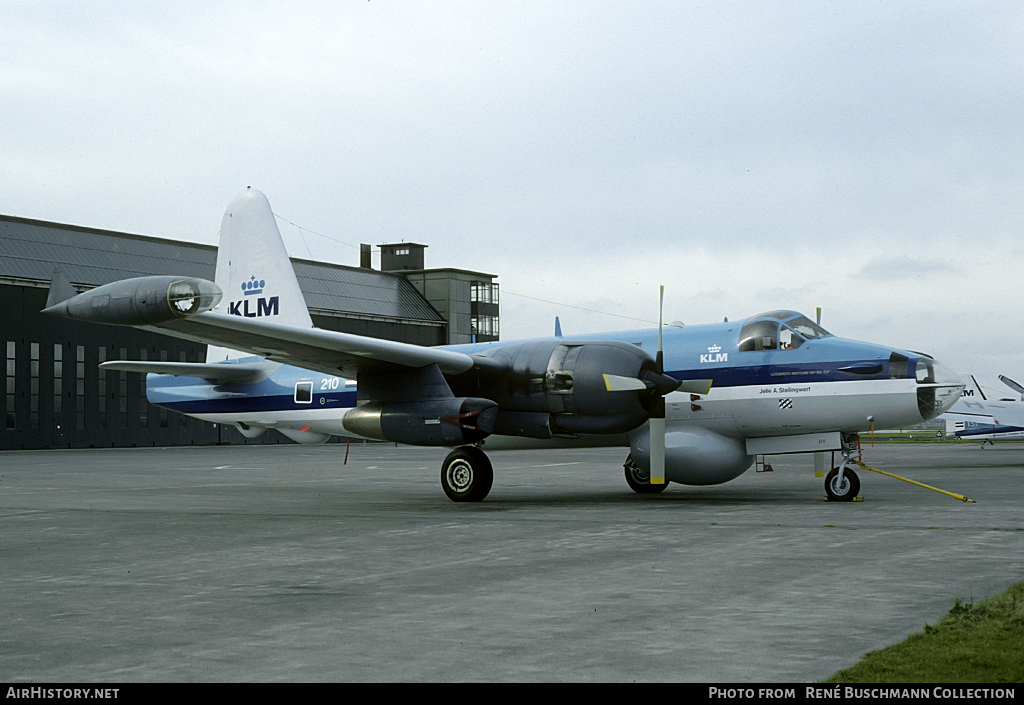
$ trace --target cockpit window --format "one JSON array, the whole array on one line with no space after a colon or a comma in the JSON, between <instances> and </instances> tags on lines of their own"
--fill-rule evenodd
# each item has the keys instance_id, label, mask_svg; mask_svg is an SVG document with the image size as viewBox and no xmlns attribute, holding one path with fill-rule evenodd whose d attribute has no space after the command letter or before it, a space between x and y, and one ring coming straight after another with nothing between
<instances>
[{"instance_id":1,"label":"cockpit window","mask_svg":"<svg viewBox=\"0 0 1024 705\"><path fill-rule=\"evenodd\" d=\"M749 318L741 330L739 345L739 352L760 350L793 349L798 348L810 339L825 337L831 334L801 314L791 311L781 311L770 312Z\"/></svg>"},{"instance_id":2,"label":"cockpit window","mask_svg":"<svg viewBox=\"0 0 1024 705\"><path fill-rule=\"evenodd\" d=\"M750 351L773 350L777 349L779 324L775 321L760 320L747 324L741 329L739 347L740 352Z\"/></svg>"},{"instance_id":3,"label":"cockpit window","mask_svg":"<svg viewBox=\"0 0 1024 705\"><path fill-rule=\"evenodd\" d=\"M792 328L802 335L804 338L809 339L824 337L832 335L806 317L802 315L794 319L786 321L786 325Z\"/></svg>"},{"instance_id":4,"label":"cockpit window","mask_svg":"<svg viewBox=\"0 0 1024 705\"><path fill-rule=\"evenodd\" d=\"M916 380L918 384L931 384L935 383L935 375L933 366L934 360L922 355L917 361L916 370Z\"/></svg>"},{"instance_id":5,"label":"cockpit window","mask_svg":"<svg viewBox=\"0 0 1024 705\"><path fill-rule=\"evenodd\" d=\"M794 349L799 347L806 341L803 337L784 324L780 329L779 337L780 345L780 349Z\"/></svg>"}]
</instances>

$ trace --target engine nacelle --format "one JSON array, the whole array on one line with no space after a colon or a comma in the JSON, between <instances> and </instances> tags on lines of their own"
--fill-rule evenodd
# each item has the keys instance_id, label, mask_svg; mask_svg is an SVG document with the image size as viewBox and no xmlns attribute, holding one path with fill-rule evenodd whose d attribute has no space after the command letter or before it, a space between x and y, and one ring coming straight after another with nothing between
<instances>
[{"instance_id":1,"label":"engine nacelle","mask_svg":"<svg viewBox=\"0 0 1024 705\"><path fill-rule=\"evenodd\" d=\"M655 360L637 346L617 341L573 341L547 340L501 346L478 355L498 361L507 371L500 379L487 385L488 396L496 400L504 415L517 414L522 418L535 418L543 414L548 415L551 433L557 434L604 434L625 433L644 423L650 415L645 405L649 398L643 391L609 392L603 375L638 378L643 371L655 371ZM539 437L536 431L524 434Z\"/></svg>"},{"instance_id":2,"label":"engine nacelle","mask_svg":"<svg viewBox=\"0 0 1024 705\"><path fill-rule=\"evenodd\" d=\"M113 282L79 294L45 309L44 313L59 315L78 320L111 325L138 325L157 324L211 310L220 302L223 293L215 283L207 280L169 276L151 276Z\"/></svg>"},{"instance_id":3,"label":"engine nacelle","mask_svg":"<svg viewBox=\"0 0 1024 705\"><path fill-rule=\"evenodd\" d=\"M347 412L342 420L343 427L351 433L368 438L421 446L450 446L474 443L484 438L492 432L498 407L494 401L478 398L449 398L414 402L371 402L363 404Z\"/></svg>"}]
</instances>

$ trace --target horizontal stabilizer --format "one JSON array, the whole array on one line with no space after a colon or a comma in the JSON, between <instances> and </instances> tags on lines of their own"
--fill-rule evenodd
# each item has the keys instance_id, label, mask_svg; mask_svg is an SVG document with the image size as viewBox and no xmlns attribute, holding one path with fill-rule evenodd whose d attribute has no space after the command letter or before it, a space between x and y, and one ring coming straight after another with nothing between
<instances>
[{"instance_id":1,"label":"horizontal stabilizer","mask_svg":"<svg viewBox=\"0 0 1024 705\"><path fill-rule=\"evenodd\" d=\"M100 368L106 370L193 377L221 382L255 383L267 378L280 365L264 361L224 364L127 361L108 361L100 364Z\"/></svg>"}]
</instances>

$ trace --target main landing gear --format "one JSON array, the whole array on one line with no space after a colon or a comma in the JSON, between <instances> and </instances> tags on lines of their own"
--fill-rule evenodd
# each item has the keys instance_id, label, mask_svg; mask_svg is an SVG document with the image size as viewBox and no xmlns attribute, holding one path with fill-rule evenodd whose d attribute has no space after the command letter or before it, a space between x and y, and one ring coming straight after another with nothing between
<instances>
[{"instance_id":1,"label":"main landing gear","mask_svg":"<svg viewBox=\"0 0 1024 705\"><path fill-rule=\"evenodd\" d=\"M668 485L668 480L663 484L652 485L650 482L650 472L642 469L633 459L630 454L624 463L625 479L630 488L635 492L643 494L655 494L664 491Z\"/></svg>"},{"instance_id":2,"label":"main landing gear","mask_svg":"<svg viewBox=\"0 0 1024 705\"><path fill-rule=\"evenodd\" d=\"M484 499L490 491L493 481L493 467L485 453L477 447L463 446L452 450L444 460L441 470L441 484L446 495L454 502L478 502ZM633 491L642 494L654 494L662 492L667 488L669 482L659 485L651 485L649 472L641 468L629 455L624 464L626 482Z\"/></svg>"},{"instance_id":3,"label":"main landing gear","mask_svg":"<svg viewBox=\"0 0 1024 705\"><path fill-rule=\"evenodd\" d=\"M490 461L483 451L473 446L464 446L452 450L444 460L441 470L441 483L445 493L453 502L479 502L486 497L493 483L493 469Z\"/></svg>"}]
</instances>

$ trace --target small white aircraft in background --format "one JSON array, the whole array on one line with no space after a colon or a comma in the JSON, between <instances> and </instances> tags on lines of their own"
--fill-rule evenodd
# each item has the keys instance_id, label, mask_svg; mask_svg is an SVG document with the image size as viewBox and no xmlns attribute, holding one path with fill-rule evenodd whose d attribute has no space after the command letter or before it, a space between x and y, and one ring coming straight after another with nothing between
<instances>
[{"instance_id":1,"label":"small white aircraft in background","mask_svg":"<svg viewBox=\"0 0 1024 705\"><path fill-rule=\"evenodd\" d=\"M965 376L965 388L960 399L940 417L946 421L946 435L964 439L982 440L982 447L997 440L1024 439L1024 386L1001 374L999 380L1022 396L1018 399L1003 398L996 400L989 400L973 376Z\"/></svg>"},{"instance_id":2,"label":"small white aircraft in background","mask_svg":"<svg viewBox=\"0 0 1024 705\"><path fill-rule=\"evenodd\" d=\"M637 493L659 493L671 481L702 486L730 481L749 469L757 455L841 450L845 459L825 477L827 495L847 502L857 495L860 480L849 466L858 433L874 427L907 427L938 416L960 398L964 381L928 355L838 338L796 311L776 310L733 322L520 341L428 348L314 328L266 196L249 188L230 204L222 222L215 283L191 277L145 277L111 283L78 295L68 281L55 274L45 312L84 321L141 328L210 345L206 363L105 362L103 368L147 373L147 397L151 403L208 421L233 424L250 437L272 428L299 442L320 443L337 434L415 445L452 447L441 468L442 488L453 501L482 501L492 486L493 470L485 451L516 447L619 446L629 449L624 466L627 483Z\"/></svg>"}]
</instances>

